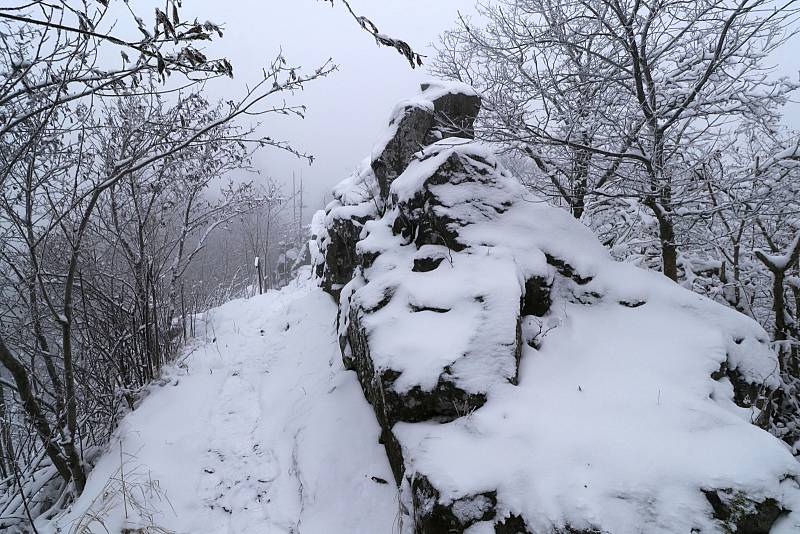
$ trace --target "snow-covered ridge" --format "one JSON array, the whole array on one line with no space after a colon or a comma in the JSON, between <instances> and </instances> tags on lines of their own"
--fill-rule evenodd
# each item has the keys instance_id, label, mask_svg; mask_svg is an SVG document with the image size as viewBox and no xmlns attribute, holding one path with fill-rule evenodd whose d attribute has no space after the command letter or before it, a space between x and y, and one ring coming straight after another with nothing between
<instances>
[{"instance_id":1,"label":"snow-covered ridge","mask_svg":"<svg viewBox=\"0 0 800 534\"><path fill-rule=\"evenodd\" d=\"M479 100L472 89L439 86L396 108L386 135L355 175L335 188L335 200L315 218L317 273L324 288L340 301L340 340L346 365L354 370L382 428L382 439L403 497L407 527L416 532L556 533L560 532L659 533L800 532L800 467L784 444L757 426L773 416L769 397L780 387L777 359L762 328L745 316L683 289L659 274L614 262L590 232L568 214L530 195L486 147L469 139Z\"/></svg>"}]
</instances>

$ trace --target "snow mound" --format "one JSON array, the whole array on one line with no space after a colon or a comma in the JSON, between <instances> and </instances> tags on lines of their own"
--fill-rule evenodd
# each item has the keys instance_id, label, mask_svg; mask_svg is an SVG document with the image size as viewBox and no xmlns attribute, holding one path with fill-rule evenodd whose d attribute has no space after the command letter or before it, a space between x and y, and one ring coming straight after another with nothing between
<instances>
[{"instance_id":1,"label":"snow mound","mask_svg":"<svg viewBox=\"0 0 800 534\"><path fill-rule=\"evenodd\" d=\"M337 200L317 219L326 221L316 240L323 263L316 266L323 287L340 301L339 330L344 364L355 371L382 429L381 438L404 500L407 527L415 532L578 533L731 533L790 532L800 528L800 466L783 443L760 428L772 417L771 393L781 386L776 355L769 349L767 333L747 317L688 291L657 274L613 261L591 232L566 213L529 194L484 145L471 140L471 129L449 130L441 125L471 125L478 110L475 91L459 86L426 87L414 104L397 107L386 135L358 175L337 187ZM434 108L433 119L397 127L419 110L428 115ZM392 162L379 178L375 161ZM356 188L368 192L360 197L349 192Z\"/></svg>"}]
</instances>

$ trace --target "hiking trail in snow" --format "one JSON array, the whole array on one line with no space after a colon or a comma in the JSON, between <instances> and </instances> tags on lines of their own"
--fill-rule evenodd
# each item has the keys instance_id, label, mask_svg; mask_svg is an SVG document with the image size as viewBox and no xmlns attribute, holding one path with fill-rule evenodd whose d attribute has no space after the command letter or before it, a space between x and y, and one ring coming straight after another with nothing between
<instances>
[{"instance_id":1,"label":"hiking trail in snow","mask_svg":"<svg viewBox=\"0 0 800 534\"><path fill-rule=\"evenodd\" d=\"M398 505L396 492L383 448L378 443L379 428L353 374L342 369L335 330L336 306L327 295L310 283L294 282L286 289L251 298L233 301L206 313L198 322L198 337L177 364L165 370L164 385L155 386L139 407L122 420L115 439L91 473L85 492L60 518L37 525L40 532L118 532L123 528L158 527L179 533L389 533L397 531ZM127 489L123 499L122 481Z\"/></svg>"}]
</instances>

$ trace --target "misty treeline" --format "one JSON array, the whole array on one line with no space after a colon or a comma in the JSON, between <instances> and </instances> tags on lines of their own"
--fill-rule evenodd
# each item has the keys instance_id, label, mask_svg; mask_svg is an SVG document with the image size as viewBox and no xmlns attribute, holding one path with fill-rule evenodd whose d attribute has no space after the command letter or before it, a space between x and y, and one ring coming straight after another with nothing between
<instances>
[{"instance_id":1,"label":"misty treeline","mask_svg":"<svg viewBox=\"0 0 800 534\"><path fill-rule=\"evenodd\" d=\"M480 2L475 18L461 17L455 28L443 35L433 69L438 75L470 83L485 95L478 135L505 148L508 163L541 197L563 207L594 230L616 258L661 271L676 282L755 318L772 334L786 388L778 404L796 420L777 420L770 430L794 445L800 434L797 422L800 367L797 344L800 337L800 136L783 123L784 106L798 95L798 72L786 77L774 67L790 45L796 49L798 3L791 0L501 0Z\"/></svg>"},{"instance_id":2,"label":"misty treeline","mask_svg":"<svg viewBox=\"0 0 800 534\"><path fill-rule=\"evenodd\" d=\"M203 43L223 37L223 29L213 23L182 19L180 0L167 0L163 8L139 14L133 2L32 1L0 7L0 336L0 528L32 529L35 517L53 514L83 490L90 464L110 438L120 414L134 407L165 362L173 361L193 328L195 315L230 298L285 282L303 238L296 191L286 191L278 182L254 176L251 159L256 150L269 147L311 160L290 145L262 134L259 117L277 115L301 118L306 109L290 96L335 69L330 62L307 72L294 67L280 54L256 74L255 83L240 86L241 97L223 102L208 101L203 89L216 78L233 78L233 67L225 58L209 59L201 50Z\"/></svg>"}]
</instances>

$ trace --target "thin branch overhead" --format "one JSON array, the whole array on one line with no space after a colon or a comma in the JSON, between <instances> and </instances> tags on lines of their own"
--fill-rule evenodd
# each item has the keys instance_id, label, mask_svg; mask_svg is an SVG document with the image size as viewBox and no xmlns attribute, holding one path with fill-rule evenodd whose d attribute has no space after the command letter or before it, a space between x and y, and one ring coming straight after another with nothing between
<instances>
[{"instance_id":1,"label":"thin branch overhead","mask_svg":"<svg viewBox=\"0 0 800 534\"><path fill-rule=\"evenodd\" d=\"M367 17L356 14L347 0L341 0L352 16L358 23L362 29L371 34L375 39L379 46L385 46L395 48L400 54L406 58L412 68L415 68L423 65L423 56L418 53L404 40L394 38L380 32L379 28ZM333 5L336 0L324 0L329 2Z\"/></svg>"}]
</instances>

